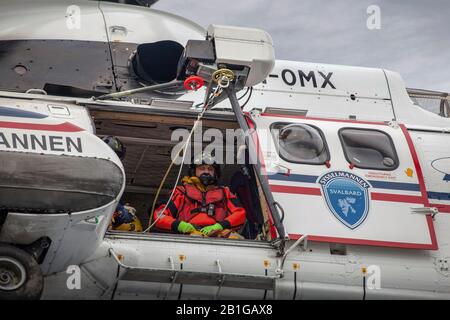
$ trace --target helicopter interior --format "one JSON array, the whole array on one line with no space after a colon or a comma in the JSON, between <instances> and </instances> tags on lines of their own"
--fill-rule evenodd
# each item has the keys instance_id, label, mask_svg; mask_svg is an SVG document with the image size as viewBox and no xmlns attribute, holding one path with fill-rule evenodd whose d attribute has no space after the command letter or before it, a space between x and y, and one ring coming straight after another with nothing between
<instances>
[{"instance_id":1,"label":"helicopter interior","mask_svg":"<svg viewBox=\"0 0 450 320\"><path fill-rule=\"evenodd\" d=\"M174 165L167 176L166 180L162 183L167 170L172 161L171 155L174 147L180 141L171 141L172 133L178 129L190 130L195 122L195 118L184 118L177 116L146 115L129 113L118 113L110 111L99 110L95 111L91 110L91 115L94 120L97 135L101 138L107 136L116 136L126 148L126 154L123 162L126 174L126 187L121 200L122 204L128 204L136 209L136 213L145 231L152 223L150 211L153 205L164 203L170 195L176 183L180 165ZM267 206L263 196L257 184L252 166L247 164L238 164L235 160L234 164L221 164L221 175L218 182L219 185L228 186L241 198L253 199L253 203L245 203L245 199L240 201L245 208L251 206L252 210L247 210L247 220L245 224L238 232L246 239L271 240L268 225ZM226 120L203 119L202 124L203 133L206 129L215 128L223 132L224 141L226 136L225 129L235 129L239 126L234 119ZM239 186L243 172L251 172L243 195ZM180 175L179 186L181 178L187 175L189 166L185 164ZM162 233L153 226L149 233ZM203 142L203 148L211 143L212 142ZM160 189L159 197L155 200L156 195ZM225 142L223 141L218 144L223 146ZM233 155L237 157L237 149ZM236 147L237 139L233 141ZM243 169L244 166L250 170Z\"/></svg>"}]
</instances>

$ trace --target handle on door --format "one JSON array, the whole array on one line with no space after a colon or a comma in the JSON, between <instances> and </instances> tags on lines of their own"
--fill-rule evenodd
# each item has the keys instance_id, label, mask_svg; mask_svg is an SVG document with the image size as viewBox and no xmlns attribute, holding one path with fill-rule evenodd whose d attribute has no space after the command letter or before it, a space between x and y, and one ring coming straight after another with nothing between
<instances>
[{"instance_id":1,"label":"handle on door","mask_svg":"<svg viewBox=\"0 0 450 320\"><path fill-rule=\"evenodd\" d=\"M272 163L271 164L270 169L271 169L270 171L274 173L279 173L284 175L289 176L291 172L291 169L278 163L274 163L276 162Z\"/></svg>"},{"instance_id":2,"label":"handle on door","mask_svg":"<svg viewBox=\"0 0 450 320\"><path fill-rule=\"evenodd\" d=\"M124 35L128 34L127 33L127 28L123 26L119 26L115 25L117 26L112 26L109 28L111 33L117 33L121 32Z\"/></svg>"}]
</instances>

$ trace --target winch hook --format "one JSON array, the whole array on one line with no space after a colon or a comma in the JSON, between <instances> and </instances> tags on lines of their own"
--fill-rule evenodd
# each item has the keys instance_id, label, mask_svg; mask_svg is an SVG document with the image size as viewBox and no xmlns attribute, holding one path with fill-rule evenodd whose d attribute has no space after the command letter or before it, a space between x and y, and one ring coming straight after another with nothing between
<instances>
[{"instance_id":1,"label":"winch hook","mask_svg":"<svg viewBox=\"0 0 450 320\"><path fill-rule=\"evenodd\" d=\"M218 84L221 88L225 88L229 87L230 83L234 80L235 76L233 71L228 69L223 68L214 72L212 76L212 80Z\"/></svg>"}]
</instances>

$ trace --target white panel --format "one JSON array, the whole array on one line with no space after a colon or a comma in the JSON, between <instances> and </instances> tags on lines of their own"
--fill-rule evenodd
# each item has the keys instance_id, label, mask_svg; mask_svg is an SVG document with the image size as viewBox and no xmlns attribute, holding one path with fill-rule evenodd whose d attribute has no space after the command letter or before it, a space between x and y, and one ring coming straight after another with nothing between
<instances>
[{"instance_id":1,"label":"white panel","mask_svg":"<svg viewBox=\"0 0 450 320\"><path fill-rule=\"evenodd\" d=\"M19 0L21 1L11 1L1 4L0 17L0 39L5 40L30 39L54 39L75 40L98 41L107 41L103 17L98 7L98 3L94 1L71 1L73 0L45 1Z\"/></svg>"},{"instance_id":2,"label":"white panel","mask_svg":"<svg viewBox=\"0 0 450 320\"><path fill-rule=\"evenodd\" d=\"M318 117L344 119L349 119L351 116L358 120L375 121L391 121L394 117L391 104L389 100L382 100L363 98L359 98L353 102L348 96L315 95L296 92L289 93L274 91L267 85L253 91L252 98L246 106L244 110L248 111L254 108L264 108L268 107L277 108L290 109L294 111L307 110L307 115L311 117Z\"/></svg>"},{"instance_id":3,"label":"white panel","mask_svg":"<svg viewBox=\"0 0 450 320\"><path fill-rule=\"evenodd\" d=\"M160 11L141 7L101 2L101 8L106 20L109 36L112 41L132 43L149 43L164 40L171 40L176 41L184 46L189 39L204 39L206 35L206 31L198 25L188 20L178 16Z\"/></svg>"},{"instance_id":4,"label":"white panel","mask_svg":"<svg viewBox=\"0 0 450 320\"><path fill-rule=\"evenodd\" d=\"M368 68L336 65L278 60L272 72L272 77L267 78L267 87L271 90L280 91L327 95L344 96L349 97L353 93L357 98L390 99L390 95L383 69ZM304 77L311 73L315 77L309 80ZM303 72L303 86L300 75L300 72Z\"/></svg>"},{"instance_id":5,"label":"white panel","mask_svg":"<svg viewBox=\"0 0 450 320\"><path fill-rule=\"evenodd\" d=\"M419 158L425 178L425 182L427 189L430 203L435 204L440 204L446 206L446 210L442 210L450 213L450 148L448 147L450 143L450 134L435 132L427 132L409 131L418 151Z\"/></svg>"},{"instance_id":6,"label":"white panel","mask_svg":"<svg viewBox=\"0 0 450 320\"><path fill-rule=\"evenodd\" d=\"M385 70L386 78L388 82L392 97L392 102L395 112L397 121L401 123L405 123L409 126L436 127L447 132L450 132L450 118L445 118L424 109L419 106L414 104L407 92L404 82L399 74L391 71Z\"/></svg>"},{"instance_id":7,"label":"white panel","mask_svg":"<svg viewBox=\"0 0 450 320\"><path fill-rule=\"evenodd\" d=\"M419 247L433 244L425 214L411 214L411 208L423 208L419 183L409 148L404 135L400 127L392 127L384 125L326 121L281 117L262 116L254 116L267 168L271 168L270 158L275 163L290 169L292 173L287 177L268 175L269 183L274 191L274 198L284 207L286 228L290 234L305 234L322 237L343 238L345 242L365 244L362 240L369 240L370 244L394 246ZM287 162L277 156L271 135L266 135L265 131L273 122L303 123L311 124L321 129L325 135L331 157L330 162L331 166L298 164ZM337 131L344 127L375 129L384 131L390 135L394 142L399 161L399 167L392 171L369 170L357 168L350 169L349 164L345 158ZM324 191L318 182L320 177L326 173L335 171L342 171L354 174L368 182L372 186L368 189L369 197L369 210L364 221L353 229L349 228L333 214L324 197ZM413 197L411 203L386 199L385 195L396 197L406 196ZM289 186L292 188L281 192L276 192L275 186ZM298 188L306 188L313 191L314 195L305 194L305 189ZM408 169L412 169L412 176L407 176ZM371 197L381 197L385 200L375 200ZM266 151L270 149L270 154Z\"/></svg>"},{"instance_id":8,"label":"white panel","mask_svg":"<svg viewBox=\"0 0 450 320\"><path fill-rule=\"evenodd\" d=\"M385 202L381 201L371 201L369 214L364 223L355 230L351 230L342 224L329 210L322 196L315 196L280 193L274 193L275 201L281 203L286 213L284 223L287 229L290 234L307 234L311 236L330 237L349 239L365 240L387 242L396 242L416 244L430 244L431 241L427 225L423 215L415 214L410 213L411 204ZM407 223L408 228L401 228Z\"/></svg>"}]
</instances>

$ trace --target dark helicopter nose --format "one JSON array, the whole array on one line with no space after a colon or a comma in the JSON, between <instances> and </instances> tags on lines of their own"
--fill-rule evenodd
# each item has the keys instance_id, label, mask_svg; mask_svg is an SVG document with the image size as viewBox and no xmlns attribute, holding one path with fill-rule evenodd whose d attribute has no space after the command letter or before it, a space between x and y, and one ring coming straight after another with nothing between
<instances>
[{"instance_id":1,"label":"dark helicopter nose","mask_svg":"<svg viewBox=\"0 0 450 320\"><path fill-rule=\"evenodd\" d=\"M45 213L50 211L54 213L61 212L76 212L94 209L105 205L117 198L121 190L123 182L123 174L120 168L112 162L104 159L79 157L61 156L46 154L38 154L14 152L1 152L2 165L0 167L0 174L2 181L0 188L0 202L3 208L13 209L22 208L19 212Z\"/></svg>"}]
</instances>

